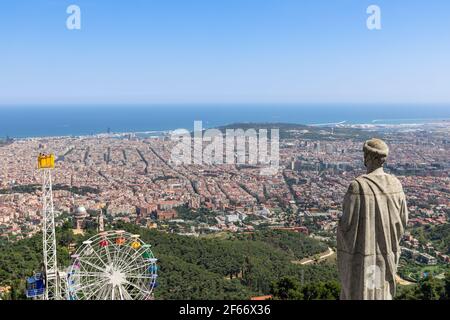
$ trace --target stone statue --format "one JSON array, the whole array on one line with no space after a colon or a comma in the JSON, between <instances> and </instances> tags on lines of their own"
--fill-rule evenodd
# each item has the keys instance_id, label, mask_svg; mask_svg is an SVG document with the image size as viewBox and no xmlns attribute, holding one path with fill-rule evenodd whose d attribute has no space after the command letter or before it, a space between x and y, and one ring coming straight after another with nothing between
<instances>
[{"instance_id":1,"label":"stone statue","mask_svg":"<svg viewBox=\"0 0 450 320\"><path fill-rule=\"evenodd\" d=\"M339 222L337 233L337 252L338 268L341 284L341 300L391 300L395 294L397 268L401 252L399 243L407 224L408 218L408 213L406 201L402 186L397 178L384 172L383 167L389 152L388 147L384 141L377 139L371 139L364 144L364 162L368 173L355 179L351 184L344 199L343 208L343 214Z\"/></svg>"}]
</instances>

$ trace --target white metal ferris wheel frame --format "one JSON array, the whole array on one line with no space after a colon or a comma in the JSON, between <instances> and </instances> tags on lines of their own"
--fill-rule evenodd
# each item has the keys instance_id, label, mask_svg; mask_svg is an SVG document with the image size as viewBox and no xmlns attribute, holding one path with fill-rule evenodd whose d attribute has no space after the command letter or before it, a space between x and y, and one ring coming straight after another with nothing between
<instances>
[{"instance_id":1,"label":"white metal ferris wheel frame","mask_svg":"<svg viewBox=\"0 0 450 320\"><path fill-rule=\"evenodd\" d=\"M150 249L150 245L145 244L137 235L133 235L124 231L108 231L100 233L85 241L73 256L74 261L67 274L68 299L73 300L147 300L152 298L153 290L156 284L157 274L156 259Z\"/></svg>"},{"instance_id":2,"label":"white metal ferris wheel frame","mask_svg":"<svg viewBox=\"0 0 450 320\"><path fill-rule=\"evenodd\" d=\"M53 201L51 169L45 168L46 169L41 169L43 177L42 194L43 237L43 252L45 275L45 289L44 300L56 300L60 299L60 289L58 276L57 257L55 226L55 221Z\"/></svg>"}]
</instances>

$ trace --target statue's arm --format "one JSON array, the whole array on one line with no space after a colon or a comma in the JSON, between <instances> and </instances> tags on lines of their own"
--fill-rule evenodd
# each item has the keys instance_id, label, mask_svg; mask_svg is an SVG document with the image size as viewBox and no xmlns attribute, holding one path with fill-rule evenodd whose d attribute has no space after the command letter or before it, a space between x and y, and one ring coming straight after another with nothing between
<instances>
[{"instance_id":1,"label":"statue's arm","mask_svg":"<svg viewBox=\"0 0 450 320\"><path fill-rule=\"evenodd\" d=\"M359 186L358 182L354 181L350 186L344 198L343 207L343 213L339 222L339 226L342 231L347 232L351 228L353 220L358 216L360 208L360 201Z\"/></svg>"},{"instance_id":2,"label":"statue's arm","mask_svg":"<svg viewBox=\"0 0 450 320\"><path fill-rule=\"evenodd\" d=\"M407 197L403 194L402 200L401 211L401 219L403 226L404 229L406 229L408 223L409 215L406 198Z\"/></svg>"}]
</instances>

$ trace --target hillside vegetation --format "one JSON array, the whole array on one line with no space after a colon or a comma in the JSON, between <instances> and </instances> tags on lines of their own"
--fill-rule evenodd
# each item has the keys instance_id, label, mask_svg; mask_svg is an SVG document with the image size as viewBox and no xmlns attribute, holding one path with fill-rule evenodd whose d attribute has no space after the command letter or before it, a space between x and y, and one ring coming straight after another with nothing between
<instances>
[{"instance_id":1,"label":"hillside vegetation","mask_svg":"<svg viewBox=\"0 0 450 320\"><path fill-rule=\"evenodd\" d=\"M159 286L155 292L156 299L249 299L252 295L268 294L272 292L275 283L287 275L305 284L324 281L334 281L338 278L335 265L323 264L303 266L294 264L290 262L320 253L328 249L324 244L300 234L282 231L262 231L251 234L237 235L225 240L187 237L145 229L129 224L121 224L116 227L139 235L147 243L152 244L152 250L159 260ZM24 298L24 279L41 268L42 259L41 248L41 234L14 243L0 242L0 285L11 285L13 298ZM70 230L67 226L58 230L59 259L62 265L69 265L67 246L72 241L79 243L89 236L81 237L72 235Z\"/></svg>"},{"instance_id":2,"label":"hillside vegetation","mask_svg":"<svg viewBox=\"0 0 450 320\"><path fill-rule=\"evenodd\" d=\"M433 226L429 225L422 227L414 228L411 233L418 238L421 243L431 242L435 248L442 252L446 254L450 254L450 224L439 225Z\"/></svg>"}]
</instances>

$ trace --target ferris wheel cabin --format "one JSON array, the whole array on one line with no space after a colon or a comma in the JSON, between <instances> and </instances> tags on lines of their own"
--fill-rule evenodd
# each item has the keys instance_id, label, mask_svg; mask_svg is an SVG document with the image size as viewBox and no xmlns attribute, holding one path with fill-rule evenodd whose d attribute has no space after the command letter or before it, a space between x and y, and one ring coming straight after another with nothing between
<instances>
[{"instance_id":1,"label":"ferris wheel cabin","mask_svg":"<svg viewBox=\"0 0 450 320\"><path fill-rule=\"evenodd\" d=\"M54 169L55 165L55 156L52 154L44 154L40 153L38 157L38 169Z\"/></svg>"},{"instance_id":2,"label":"ferris wheel cabin","mask_svg":"<svg viewBox=\"0 0 450 320\"><path fill-rule=\"evenodd\" d=\"M26 283L26 294L27 298L36 298L44 295L45 291L45 283L44 276L41 272L35 275L35 276L27 278Z\"/></svg>"}]
</instances>

